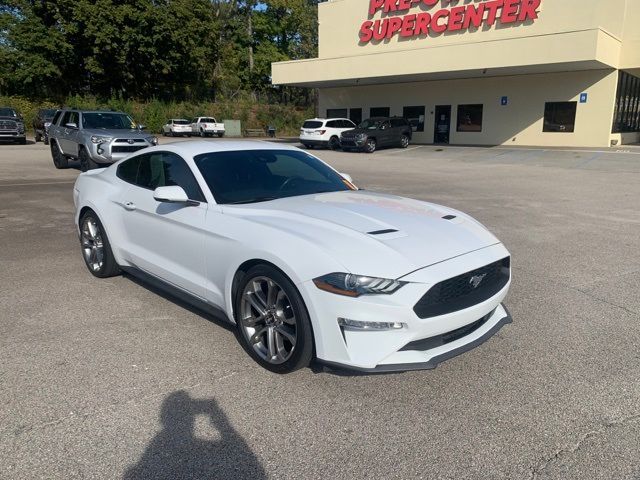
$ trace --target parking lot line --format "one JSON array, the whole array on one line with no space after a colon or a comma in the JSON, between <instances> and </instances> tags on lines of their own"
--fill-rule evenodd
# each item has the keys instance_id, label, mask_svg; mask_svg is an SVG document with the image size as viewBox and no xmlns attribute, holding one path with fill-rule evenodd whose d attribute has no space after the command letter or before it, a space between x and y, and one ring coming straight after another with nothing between
<instances>
[{"instance_id":1,"label":"parking lot line","mask_svg":"<svg viewBox=\"0 0 640 480\"><path fill-rule=\"evenodd\" d=\"M45 185L58 185L73 184L76 182L74 181L70 181L66 182L34 182L16 183L12 183L6 184L0 183L0 187L7 187L22 186Z\"/></svg>"}]
</instances>

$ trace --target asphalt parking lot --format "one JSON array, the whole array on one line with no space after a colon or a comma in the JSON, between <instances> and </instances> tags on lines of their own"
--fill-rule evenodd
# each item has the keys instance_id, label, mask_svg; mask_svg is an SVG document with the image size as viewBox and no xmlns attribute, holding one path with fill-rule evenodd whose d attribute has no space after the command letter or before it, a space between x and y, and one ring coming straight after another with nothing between
<instances>
[{"instance_id":1,"label":"asphalt parking lot","mask_svg":"<svg viewBox=\"0 0 640 480\"><path fill-rule=\"evenodd\" d=\"M640 149L561 151L556 150L411 147L406 150L383 150L370 155L319 150L315 153L352 177L361 187L424 199L466 211L488 226L513 252L514 282L506 302L515 320L485 344L432 370L399 374L350 376L313 368L280 377L259 368L241 349L229 328L218 319L189 308L127 276L98 281L85 270L73 224L71 188L78 170L55 170L45 145L0 145L0 478L111 479L245 478L604 479L640 479Z\"/></svg>"}]
</instances>

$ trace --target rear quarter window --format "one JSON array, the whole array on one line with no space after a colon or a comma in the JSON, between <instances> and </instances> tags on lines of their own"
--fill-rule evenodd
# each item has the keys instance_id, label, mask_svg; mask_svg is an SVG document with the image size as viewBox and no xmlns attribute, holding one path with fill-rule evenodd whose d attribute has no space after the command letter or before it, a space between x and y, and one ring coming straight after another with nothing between
<instances>
[{"instance_id":1,"label":"rear quarter window","mask_svg":"<svg viewBox=\"0 0 640 480\"><path fill-rule=\"evenodd\" d=\"M312 120L314 121L305 121L303 125L303 128L309 129L313 129L322 127L323 126L323 122L322 121L318 121Z\"/></svg>"},{"instance_id":2,"label":"rear quarter window","mask_svg":"<svg viewBox=\"0 0 640 480\"><path fill-rule=\"evenodd\" d=\"M116 176L127 183L136 184L138 169L140 161L141 156L138 156L127 160L119 164L116 172Z\"/></svg>"}]
</instances>

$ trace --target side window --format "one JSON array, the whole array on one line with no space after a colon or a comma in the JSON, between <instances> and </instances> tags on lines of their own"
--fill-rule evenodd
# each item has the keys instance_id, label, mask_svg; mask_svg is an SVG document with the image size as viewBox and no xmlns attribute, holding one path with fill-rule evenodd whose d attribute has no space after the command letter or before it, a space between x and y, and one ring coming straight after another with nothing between
<instances>
[{"instance_id":1,"label":"side window","mask_svg":"<svg viewBox=\"0 0 640 480\"><path fill-rule=\"evenodd\" d=\"M116 174L119 178L128 183L136 184L136 180L138 171L138 167L140 162L141 156L137 156L121 163L117 168Z\"/></svg>"},{"instance_id":2,"label":"side window","mask_svg":"<svg viewBox=\"0 0 640 480\"><path fill-rule=\"evenodd\" d=\"M381 125L381 129L387 129L391 127L390 121L386 120L388 121L384 121Z\"/></svg>"},{"instance_id":3,"label":"side window","mask_svg":"<svg viewBox=\"0 0 640 480\"><path fill-rule=\"evenodd\" d=\"M66 124L71 122L70 118L72 112L66 111L62 119L61 126L63 126L63 128Z\"/></svg>"},{"instance_id":4,"label":"side window","mask_svg":"<svg viewBox=\"0 0 640 480\"><path fill-rule=\"evenodd\" d=\"M196 180L188 166L184 160L176 154L168 152L154 152L154 153L141 156L140 165L136 183L138 186L152 190L162 186L179 186L183 188L190 199L202 202L206 201Z\"/></svg>"},{"instance_id":5,"label":"side window","mask_svg":"<svg viewBox=\"0 0 640 480\"><path fill-rule=\"evenodd\" d=\"M57 110L52 120L52 124L55 125L57 125L59 119L62 113L62 111L61 110Z\"/></svg>"},{"instance_id":6,"label":"side window","mask_svg":"<svg viewBox=\"0 0 640 480\"><path fill-rule=\"evenodd\" d=\"M339 128L340 122L339 120L334 120L326 122L326 127L329 128Z\"/></svg>"}]
</instances>

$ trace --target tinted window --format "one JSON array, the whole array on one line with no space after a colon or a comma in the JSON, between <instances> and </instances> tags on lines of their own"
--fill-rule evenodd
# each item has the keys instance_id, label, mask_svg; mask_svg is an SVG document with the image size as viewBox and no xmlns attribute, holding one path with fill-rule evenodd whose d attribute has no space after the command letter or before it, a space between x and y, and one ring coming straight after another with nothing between
<instances>
[{"instance_id":1,"label":"tinted window","mask_svg":"<svg viewBox=\"0 0 640 480\"><path fill-rule=\"evenodd\" d=\"M158 187L167 186L179 186L183 188L190 199L203 202L205 200L196 180L185 161L176 154L168 152L155 152L150 154L142 155L137 175L136 184L141 187L154 190Z\"/></svg>"},{"instance_id":2,"label":"tinted window","mask_svg":"<svg viewBox=\"0 0 640 480\"><path fill-rule=\"evenodd\" d=\"M173 120L173 124L180 125L188 125L190 122L187 120L181 119L177 119L179 120Z\"/></svg>"},{"instance_id":3,"label":"tinted window","mask_svg":"<svg viewBox=\"0 0 640 480\"><path fill-rule=\"evenodd\" d=\"M16 117L18 116L17 113L14 109L10 108L0 108L0 116L9 117Z\"/></svg>"},{"instance_id":4,"label":"tinted window","mask_svg":"<svg viewBox=\"0 0 640 480\"><path fill-rule=\"evenodd\" d=\"M308 129L312 129L319 128L323 126L323 122L321 121L309 120L311 121L305 121L303 125L303 128Z\"/></svg>"},{"instance_id":5,"label":"tinted window","mask_svg":"<svg viewBox=\"0 0 640 480\"><path fill-rule=\"evenodd\" d=\"M134 129L138 127L130 116L122 113L102 112L83 113L83 124L84 128L101 129Z\"/></svg>"},{"instance_id":6,"label":"tinted window","mask_svg":"<svg viewBox=\"0 0 640 480\"><path fill-rule=\"evenodd\" d=\"M407 122L405 119L399 118L395 118L391 119L391 126L395 128L399 127L403 127L407 126Z\"/></svg>"},{"instance_id":7,"label":"tinted window","mask_svg":"<svg viewBox=\"0 0 640 480\"><path fill-rule=\"evenodd\" d=\"M64 116L61 123L62 126L66 126L69 123L75 123L77 126L79 117L78 112L71 111L67 111L64 115Z\"/></svg>"},{"instance_id":8,"label":"tinted window","mask_svg":"<svg viewBox=\"0 0 640 480\"><path fill-rule=\"evenodd\" d=\"M341 121L337 120L331 120L333 121L329 121L326 123L326 127L333 128L340 128L342 124Z\"/></svg>"},{"instance_id":9,"label":"tinted window","mask_svg":"<svg viewBox=\"0 0 640 480\"><path fill-rule=\"evenodd\" d=\"M388 107L373 107L371 108L370 109L370 117L386 117L390 116L390 108Z\"/></svg>"},{"instance_id":10,"label":"tinted window","mask_svg":"<svg viewBox=\"0 0 640 480\"><path fill-rule=\"evenodd\" d=\"M60 117L62 113L62 111L58 110L55 114L52 121L53 124L57 124L58 120Z\"/></svg>"},{"instance_id":11,"label":"tinted window","mask_svg":"<svg viewBox=\"0 0 640 480\"><path fill-rule=\"evenodd\" d=\"M413 131L422 132L424 131L425 115L425 106L410 106L403 108L403 117L407 119L413 130Z\"/></svg>"},{"instance_id":12,"label":"tinted window","mask_svg":"<svg viewBox=\"0 0 640 480\"><path fill-rule=\"evenodd\" d=\"M546 132L573 133L575 128L575 122L577 107L577 102L547 102L545 105L544 122L543 131Z\"/></svg>"},{"instance_id":13,"label":"tinted window","mask_svg":"<svg viewBox=\"0 0 640 480\"><path fill-rule=\"evenodd\" d=\"M483 105L480 104L476 105L458 105L457 124L457 132L482 132L483 112Z\"/></svg>"},{"instance_id":14,"label":"tinted window","mask_svg":"<svg viewBox=\"0 0 640 480\"><path fill-rule=\"evenodd\" d=\"M117 168L116 174L119 178L128 183L135 184L139 165L141 157L142 156L138 156L127 160L119 164Z\"/></svg>"},{"instance_id":15,"label":"tinted window","mask_svg":"<svg viewBox=\"0 0 640 480\"><path fill-rule=\"evenodd\" d=\"M241 151L212 152L196 156L195 161L217 202L222 204L239 203L249 203L287 197L326 192L344 191L350 189L341 176L319 160L305 152L292 150L249 150Z\"/></svg>"},{"instance_id":16,"label":"tinted window","mask_svg":"<svg viewBox=\"0 0 640 480\"><path fill-rule=\"evenodd\" d=\"M203 117L202 119L201 117L201 122L208 123L216 123L216 122L215 118L209 117Z\"/></svg>"},{"instance_id":17,"label":"tinted window","mask_svg":"<svg viewBox=\"0 0 640 480\"><path fill-rule=\"evenodd\" d=\"M356 125L357 125L362 122L362 108L352 108L349 113L349 117L352 122Z\"/></svg>"},{"instance_id":18,"label":"tinted window","mask_svg":"<svg viewBox=\"0 0 640 480\"><path fill-rule=\"evenodd\" d=\"M357 128L363 129L374 130L380 127L380 126L382 122L380 119L367 119L359 124Z\"/></svg>"},{"instance_id":19,"label":"tinted window","mask_svg":"<svg viewBox=\"0 0 640 480\"><path fill-rule=\"evenodd\" d=\"M340 108L338 109L327 109L327 118L342 118L347 117L347 109Z\"/></svg>"}]
</instances>

